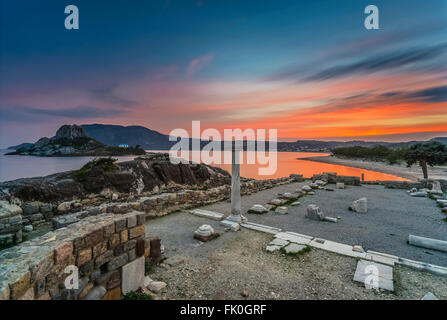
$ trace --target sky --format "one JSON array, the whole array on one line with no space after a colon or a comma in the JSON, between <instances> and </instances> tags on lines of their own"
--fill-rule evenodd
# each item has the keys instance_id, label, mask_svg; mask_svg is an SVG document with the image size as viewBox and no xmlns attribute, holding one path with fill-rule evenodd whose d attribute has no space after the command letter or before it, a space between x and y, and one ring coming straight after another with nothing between
<instances>
[{"instance_id":1,"label":"sky","mask_svg":"<svg viewBox=\"0 0 447 320\"><path fill-rule=\"evenodd\" d=\"M192 121L200 120L202 129L267 128L278 129L279 140L293 141L298 139L407 141L447 135L447 0L344 1L232 0L155 0L149 1L61 0L0 0L0 147L34 141L43 136L51 137L62 124L98 124L141 125L166 134L177 128L190 130ZM365 6L375 4L379 10L379 30L367 30L364 26ZM64 9L69 3L79 8L79 30L66 30Z\"/></svg>"}]
</instances>

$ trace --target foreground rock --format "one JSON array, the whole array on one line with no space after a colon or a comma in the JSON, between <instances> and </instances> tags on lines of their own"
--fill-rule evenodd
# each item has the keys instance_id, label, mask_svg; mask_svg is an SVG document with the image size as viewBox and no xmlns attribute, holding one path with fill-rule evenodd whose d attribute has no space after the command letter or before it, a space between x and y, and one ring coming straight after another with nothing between
<instances>
[{"instance_id":1,"label":"foreground rock","mask_svg":"<svg viewBox=\"0 0 447 320\"><path fill-rule=\"evenodd\" d=\"M201 164L171 164L168 154L149 154L131 161L116 163L105 158L89 163L79 170L60 173L44 177L21 179L0 183L0 199L8 199L15 197L27 201L37 200L42 201L47 201L82 198L92 193L98 194L107 189L116 190L114 192L139 194L143 192L147 192L168 185L172 185L185 186L191 186L212 187L229 184L230 178L229 173L221 169ZM71 203L60 207L60 211L68 210L75 203Z\"/></svg>"}]
</instances>

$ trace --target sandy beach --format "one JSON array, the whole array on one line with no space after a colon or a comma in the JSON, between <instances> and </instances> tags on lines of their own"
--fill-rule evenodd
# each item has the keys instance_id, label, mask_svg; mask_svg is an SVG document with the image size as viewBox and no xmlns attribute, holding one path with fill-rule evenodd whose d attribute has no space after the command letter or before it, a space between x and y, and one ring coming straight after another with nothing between
<instances>
[{"instance_id":1,"label":"sandy beach","mask_svg":"<svg viewBox=\"0 0 447 320\"><path fill-rule=\"evenodd\" d=\"M346 159L333 156L319 156L315 157L304 158L300 160L305 160L324 163L341 165L380 172L383 173L390 174L414 181L416 181L423 178L422 169L417 165L413 165L412 167L408 167L404 164L398 164L392 165L382 162L367 161L363 160ZM447 166L437 166L433 167L428 167L428 177L432 179L447 179Z\"/></svg>"}]
</instances>

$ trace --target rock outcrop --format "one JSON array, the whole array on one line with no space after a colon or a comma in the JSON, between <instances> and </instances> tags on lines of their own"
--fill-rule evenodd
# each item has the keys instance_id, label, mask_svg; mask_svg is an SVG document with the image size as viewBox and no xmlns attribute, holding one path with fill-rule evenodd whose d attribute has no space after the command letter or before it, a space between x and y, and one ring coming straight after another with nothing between
<instances>
[{"instance_id":1,"label":"rock outcrop","mask_svg":"<svg viewBox=\"0 0 447 320\"><path fill-rule=\"evenodd\" d=\"M202 164L171 164L168 154L151 153L143 157L139 157L134 160L120 163L115 163L103 160L88 164L79 170L60 173L42 177L21 179L0 183L0 199L9 199L15 197L25 201L32 201L36 200L45 202L59 200L70 200L84 197L89 194L101 192L108 189L121 193L130 193L139 194L146 191L151 191L157 188L169 188L173 191L182 189L185 185L203 188L221 186L230 182L230 174L222 169Z\"/></svg>"},{"instance_id":2,"label":"rock outcrop","mask_svg":"<svg viewBox=\"0 0 447 320\"><path fill-rule=\"evenodd\" d=\"M21 144L16 151L8 153L7 155L21 155L44 156L102 156L125 155L143 155L145 151L139 148L123 148L107 146L87 136L83 128L76 125L64 125L58 129L55 136L51 138L43 137L33 144Z\"/></svg>"}]
</instances>

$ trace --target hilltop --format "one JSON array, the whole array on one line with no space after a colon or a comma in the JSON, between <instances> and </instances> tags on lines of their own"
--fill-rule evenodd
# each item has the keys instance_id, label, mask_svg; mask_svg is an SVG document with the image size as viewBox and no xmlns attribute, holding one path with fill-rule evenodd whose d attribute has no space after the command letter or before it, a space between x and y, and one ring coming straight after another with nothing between
<instances>
[{"instance_id":1,"label":"hilltop","mask_svg":"<svg viewBox=\"0 0 447 320\"><path fill-rule=\"evenodd\" d=\"M19 145L14 152L7 153L7 155L21 155L44 156L104 156L127 155L142 155L146 152L138 147L130 147L124 148L108 146L87 135L81 126L73 125L64 125L58 129L55 136L51 138L44 137L40 139L34 144L26 143Z\"/></svg>"}]
</instances>

